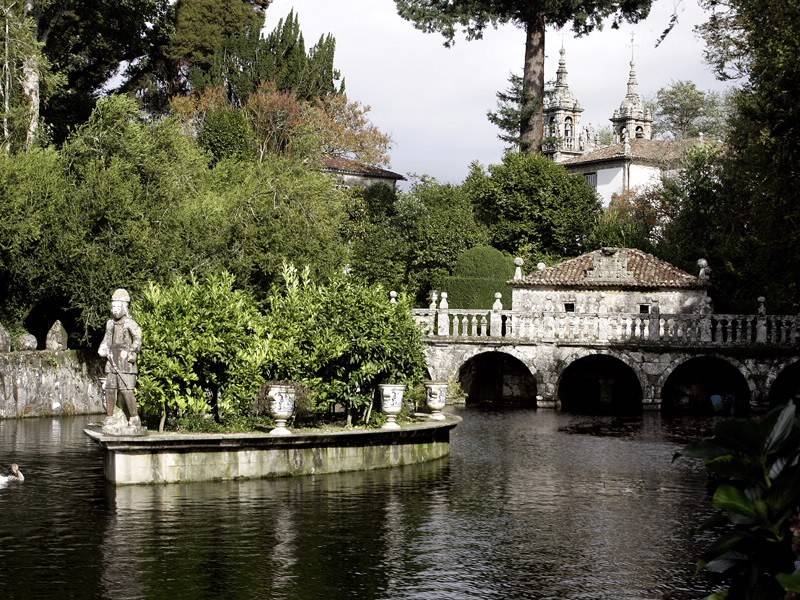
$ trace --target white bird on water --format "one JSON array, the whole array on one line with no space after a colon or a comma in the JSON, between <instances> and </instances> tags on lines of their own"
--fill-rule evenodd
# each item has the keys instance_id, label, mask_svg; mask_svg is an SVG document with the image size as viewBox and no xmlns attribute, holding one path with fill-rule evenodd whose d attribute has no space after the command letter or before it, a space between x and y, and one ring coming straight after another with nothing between
<instances>
[{"instance_id":1,"label":"white bird on water","mask_svg":"<svg viewBox=\"0 0 800 600\"><path fill-rule=\"evenodd\" d=\"M13 481L22 482L25 480L23 473L20 470L17 464L11 464L10 469L12 474L8 475L0 475L0 484L5 484Z\"/></svg>"}]
</instances>

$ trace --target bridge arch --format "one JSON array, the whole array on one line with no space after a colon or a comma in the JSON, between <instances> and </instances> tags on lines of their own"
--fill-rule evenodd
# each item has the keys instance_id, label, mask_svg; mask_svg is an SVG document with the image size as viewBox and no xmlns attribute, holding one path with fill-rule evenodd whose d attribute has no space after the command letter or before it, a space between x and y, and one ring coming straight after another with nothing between
<instances>
[{"instance_id":1,"label":"bridge arch","mask_svg":"<svg viewBox=\"0 0 800 600\"><path fill-rule=\"evenodd\" d=\"M800 359L789 361L769 374L766 381L765 392L767 396L768 405L771 407L788 402L790 400L794 400L796 404L800 405Z\"/></svg>"},{"instance_id":2,"label":"bridge arch","mask_svg":"<svg viewBox=\"0 0 800 600\"><path fill-rule=\"evenodd\" d=\"M469 405L490 405L521 406L535 408L539 384L535 375L522 359L506 351L494 350L485 350L473 354L458 367L456 378L467 397L465 402Z\"/></svg>"},{"instance_id":3,"label":"bridge arch","mask_svg":"<svg viewBox=\"0 0 800 600\"><path fill-rule=\"evenodd\" d=\"M754 380L746 366L735 358L713 354L684 356L672 362L659 378L655 386L655 392L661 403L662 411L667 414L712 414L720 412L743 414L749 410L750 403L757 393Z\"/></svg>"},{"instance_id":4,"label":"bridge arch","mask_svg":"<svg viewBox=\"0 0 800 600\"><path fill-rule=\"evenodd\" d=\"M609 414L624 415L637 414L641 412L647 388L647 383L641 371L627 354L610 351L595 351L588 349L571 354L564 362L557 379L556 394L562 411L583 414Z\"/></svg>"}]
</instances>

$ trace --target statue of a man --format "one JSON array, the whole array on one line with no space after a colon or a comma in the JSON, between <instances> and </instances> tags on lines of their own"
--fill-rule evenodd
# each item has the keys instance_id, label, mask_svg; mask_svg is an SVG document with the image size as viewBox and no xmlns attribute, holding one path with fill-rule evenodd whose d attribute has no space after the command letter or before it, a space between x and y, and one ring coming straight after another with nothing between
<instances>
[{"instance_id":1,"label":"statue of a man","mask_svg":"<svg viewBox=\"0 0 800 600\"><path fill-rule=\"evenodd\" d=\"M118 289L113 292L111 306L112 318L107 321L105 334L98 352L100 356L106 358L105 372L107 376L105 390L107 414L107 421L111 421L118 402L128 419L128 426L136 428L141 428L134 392L138 375L137 357L141 347L141 329L129 315L130 296L125 289Z\"/></svg>"}]
</instances>

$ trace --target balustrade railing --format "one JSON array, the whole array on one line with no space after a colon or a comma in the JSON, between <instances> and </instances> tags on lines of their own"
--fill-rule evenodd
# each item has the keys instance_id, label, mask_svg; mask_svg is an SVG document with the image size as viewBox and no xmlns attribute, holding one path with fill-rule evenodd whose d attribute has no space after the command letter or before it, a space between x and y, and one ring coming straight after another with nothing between
<instances>
[{"instance_id":1,"label":"balustrade railing","mask_svg":"<svg viewBox=\"0 0 800 600\"><path fill-rule=\"evenodd\" d=\"M509 338L522 341L550 343L621 343L632 345L663 344L667 345L744 346L763 344L778 346L791 346L800 344L800 317L791 315L671 314L579 313L553 312L526 313L508 310L454 310L414 309L413 315L426 337L472 338Z\"/></svg>"}]
</instances>

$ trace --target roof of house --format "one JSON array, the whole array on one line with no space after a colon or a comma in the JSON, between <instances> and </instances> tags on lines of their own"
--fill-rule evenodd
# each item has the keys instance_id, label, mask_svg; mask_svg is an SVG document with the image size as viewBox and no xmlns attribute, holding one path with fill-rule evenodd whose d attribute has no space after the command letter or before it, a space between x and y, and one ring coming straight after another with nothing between
<instances>
[{"instance_id":1,"label":"roof of house","mask_svg":"<svg viewBox=\"0 0 800 600\"><path fill-rule=\"evenodd\" d=\"M602 162L614 162L624 160L655 165L665 167L676 166L690 148L702 142L701 138L690 138L679 140L664 140L630 139L630 152L626 155L623 143L617 143L590 151L560 163L567 167Z\"/></svg>"},{"instance_id":2,"label":"roof of house","mask_svg":"<svg viewBox=\"0 0 800 600\"><path fill-rule=\"evenodd\" d=\"M406 180L403 175L384 169L366 164L358 161L341 157L327 156L322 159L325 171L339 174L396 180Z\"/></svg>"},{"instance_id":3,"label":"roof of house","mask_svg":"<svg viewBox=\"0 0 800 600\"><path fill-rule=\"evenodd\" d=\"M647 289L668 288L696 288L705 287L705 282L666 262L640 250L628 248L602 248L565 261L554 266L532 272L520 280L509 282L513 287L554 287L587 288L606 287Z\"/></svg>"}]
</instances>

